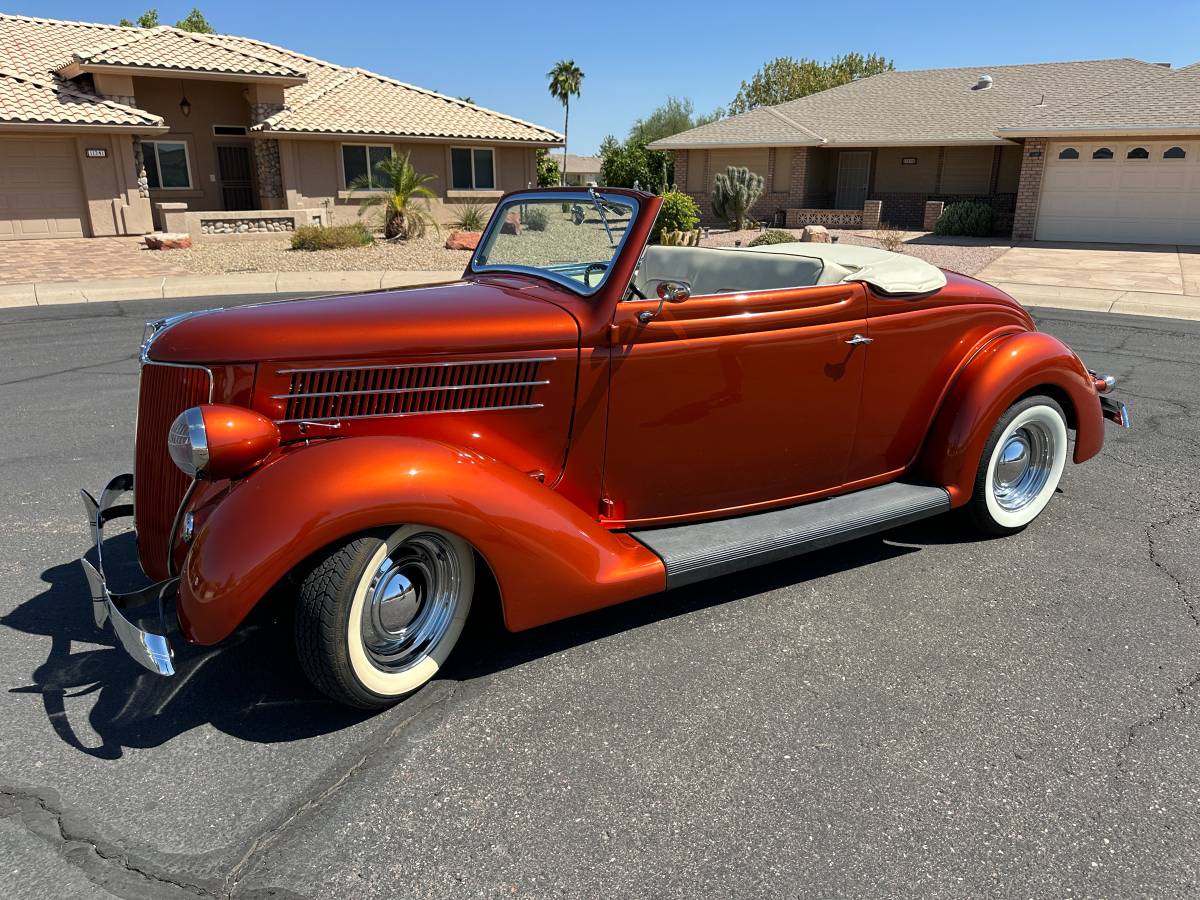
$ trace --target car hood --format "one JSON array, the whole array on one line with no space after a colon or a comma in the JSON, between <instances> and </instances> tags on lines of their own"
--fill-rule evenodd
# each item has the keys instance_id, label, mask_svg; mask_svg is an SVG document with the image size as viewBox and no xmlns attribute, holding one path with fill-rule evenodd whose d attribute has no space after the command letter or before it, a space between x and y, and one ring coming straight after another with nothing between
<instances>
[{"instance_id":1,"label":"car hood","mask_svg":"<svg viewBox=\"0 0 1200 900\"><path fill-rule=\"evenodd\" d=\"M543 296L546 288L513 280L465 281L440 286L317 298L285 300L200 312L171 323L152 341L147 358L157 361L211 364L287 360L387 357L555 349L578 345L579 333L575 318Z\"/></svg>"}]
</instances>

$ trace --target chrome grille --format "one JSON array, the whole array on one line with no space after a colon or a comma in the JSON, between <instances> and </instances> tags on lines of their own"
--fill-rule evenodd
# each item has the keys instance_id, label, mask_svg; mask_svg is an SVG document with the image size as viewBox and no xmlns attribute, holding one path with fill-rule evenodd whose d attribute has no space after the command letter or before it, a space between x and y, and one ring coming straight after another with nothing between
<instances>
[{"instance_id":1,"label":"chrome grille","mask_svg":"<svg viewBox=\"0 0 1200 900\"><path fill-rule=\"evenodd\" d=\"M534 399L535 388L550 383L538 377L541 366L554 358L497 360L393 366L366 366L280 370L278 374L290 377L287 394L274 395L272 399L286 401L284 422L321 421L503 409L537 408L543 405Z\"/></svg>"},{"instance_id":2,"label":"chrome grille","mask_svg":"<svg viewBox=\"0 0 1200 900\"><path fill-rule=\"evenodd\" d=\"M171 423L184 409L211 401L212 376L205 368L146 363L141 370L139 401L136 432L136 453L134 487L135 517L140 561L147 575L155 579L165 578L169 535L177 509L190 482L189 478L174 465L168 454L167 439Z\"/></svg>"}]
</instances>

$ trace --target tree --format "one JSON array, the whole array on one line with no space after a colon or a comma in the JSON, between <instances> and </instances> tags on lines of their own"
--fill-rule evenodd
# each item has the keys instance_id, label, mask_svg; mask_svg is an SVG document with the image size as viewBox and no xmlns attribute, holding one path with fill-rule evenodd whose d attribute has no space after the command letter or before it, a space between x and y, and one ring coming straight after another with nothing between
<instances>
[{"instance_id":1,"label":"tree","mask_svg":"<svg viewBox=\"0 0 1200 900\"><path fill-rule=\"evenodd\" d=\"M571 96L580 96L581 86L584 74L571 58L559 61L547 74L550 94L564 105L564 162L560 183L565 184L566 172L566 159L569 119L569 102Z\"/></svg>"},{"instance_id":2,"label":"tree","mask_svg":"<svg viewBox=\"0 0 1200 900\"><path fill-rule=\"evenodd\" d=\"M737 94L729 105L729 114L738 114L763 106L773 106L869 76L894 70L894 62L876 54L864 56L858 52L833 57L828 63L806 58L779 57L764 64L755 74L749 83L743 81Z\"/></svg>"},{"instance_id":3,"label":"tree","mask_svg":"<svg viewBox=\"0 0 1200 900\"><path fill-rule=\"evenodd\" d=\"M193 7L190 13L184 18L175 23L175 27L181 30L196 33L214 34L215 30L198 8ZM161 24L157 8L150 8L140 15L135 22L123 17L118 24L123 27L154 28Z\"/></svg>"},{"instance_id":4,"label":"tree","mask_svg":"<svg viewBox=\"0 0 1200 900\"><path fill-rule=\"evenodd\" d=\"M541 148L536 151L537 183L538 187L549 187L559 185L561 181L560 170L557 162L546 149Z\"/></svg>"},{"instance_id":5,"label":"tree","mask_svg":"<svg viewBox=\"0 0 1200 900\"><path fill-rule=\"evenodd\" d=\"M645 144L686 131L721 118L723 112L719 107L711 113L698 115L694 113L694 103L688 98L677 98L670 95L665 102L644 118L635 120L629 132L629 138Z\"/></svg>"},{"instance_id":6,"label":"tree","mask_svg":"<svg viewBox=\"0 0 1200 900\"><path fill-rule=\"evenodd\" d=\"M383 206L384 237L388 240L406 239L423 235L429 225L438 228L428 201L436 196L426 185L436 176L419 174L411 163L408 154L391 156L377 162L374 170L382 176L386 187L384 192L374 191L360 202L359 216L375 206ZM370 177L362 174L350 184L350 190L371 190Z\"/></svg>"},{"instance_id":7,"label":"tree","mask_svg":"<svg viewBox=\"0 0 1200 900\"><path fill-rule=\"evenodd\" d=\"M621 144L610 134L601 145L602 167L606 185L620 187L633 187L635 182L643 189L656 193L664 191L671 185L674 175L673 159L669 153L649 149L647 145L655 140L682 132L720 118L721 109L708 114L696 115L692 101L687 98L668 97L666 101L645 117L634 122L625 141Z\"/></svg>"}]
</instances>

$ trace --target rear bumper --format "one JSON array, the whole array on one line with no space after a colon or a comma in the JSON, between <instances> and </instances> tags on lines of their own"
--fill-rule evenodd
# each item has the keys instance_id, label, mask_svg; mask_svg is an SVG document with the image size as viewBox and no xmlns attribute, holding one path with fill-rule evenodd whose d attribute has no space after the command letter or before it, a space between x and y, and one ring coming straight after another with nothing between
<instances>
[{"instance_id":1,"label":"rear bumper","mask_svg":"<svg viewBox=\"0 0 1200 900\"><path fill-rule=\"evenodd\" d=\"M1102 412L1105 419L1120 425L1125 428L1131 428L1131 423L1127 408L1125 403L1106 397L1101 396L1100 401Z\"/></svg>"},{"instance_id":2,"label":"rear bumper","mask_svg":"<svg viewBox=\"0 0 1200 900\"><path fill-rule=\"evenodd\" d=\"M103 564L103 526L114 519L133 516L132 504L118 504L118 500L133 491L133 475L116 476L107 484L98 502L87 490L80 491L86 515L91 528L97 565L93 566L85 556L81 561L92 595L94 621L99 629L108 621L115 635L127 653L148 670L160 675L174 675L173 652L166 635L144 631L126 617L123 611L157 603L160 624L163 632L167 631L167 606L176 596L178 577L167 579L128 593L114 593L108 589Z\"/></svg>"}]
</instances>

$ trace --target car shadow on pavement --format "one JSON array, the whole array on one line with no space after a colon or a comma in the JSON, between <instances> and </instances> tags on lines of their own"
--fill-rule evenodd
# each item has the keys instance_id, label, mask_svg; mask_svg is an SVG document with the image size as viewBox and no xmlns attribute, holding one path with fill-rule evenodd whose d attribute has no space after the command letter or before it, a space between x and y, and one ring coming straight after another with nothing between
<instances>
[{"instance_id":1,"label":"car shadow on pavement","mask_svg":"<svg viewBox=\"0 0 1200 900\"><path fill-rule=\"evenodd\" d=\"M198 647L174 640L176 675L165 679L142 668L118 645L109 625L97 630L92 617L89 587L78 561L53 566L42 574L47 588L0 619L0 624L24 633L51 637L48 658L31 673L31 684L12 687L9 692L39 695L54 731L68 745L97 758L118 759L126 748L154 748L197 726L207 723L233 736L256 742L288 742L338 730L363 720L370 714L346 709L322 698L298 672L289 623L273 628L266 615L254 616L230 638L215 647ZM133 534L128 532L105 542L105 565L115 584L132 581L120 575L136 568ZM94 693L99 695L87 716L91 735L82 736L68 714L68 699ZM101 650L79 645L105 645Z\"/></svg>"},{"instance_id":2,"label":"car shadow on pavement","mask_svg":"<svg viewBox=\"0 0 1200 900\"><path fill-rule=\"evenodd\" d=\"M42 574L47 588L0 619L1 624L20 632L51 638L48 658L31 673L30 684L11 687L10 691L39 697L52 727L65 743L91 757L119 759L126 748L155 748L196 727L207 724L242 740L267 743L294 741L332 732L363 721L372 713L346 709L322 698L300 673L283 604L264 604L230 637L214 647L198 647L175 641L176 675L167 679L144 670L118 646L108 626L98 630L93 623L87 583L77 560L51 567ZM971 539L935 519L804 556L741 572L516 634L503 630L496 605L471 630L438 678L454 681L471 681L570 648L672 618L919 551L919 546ZM132 533L105 541L106 569L114 575L137 570ZM99 696L87 714L86 738L68 712L68 699L95 693Z\"/></svg>"}]
</instances>

